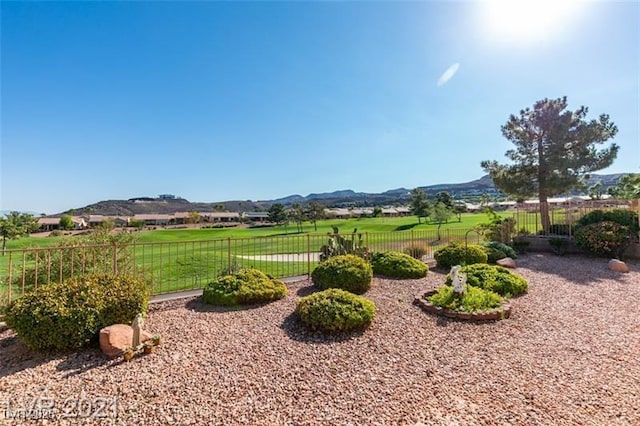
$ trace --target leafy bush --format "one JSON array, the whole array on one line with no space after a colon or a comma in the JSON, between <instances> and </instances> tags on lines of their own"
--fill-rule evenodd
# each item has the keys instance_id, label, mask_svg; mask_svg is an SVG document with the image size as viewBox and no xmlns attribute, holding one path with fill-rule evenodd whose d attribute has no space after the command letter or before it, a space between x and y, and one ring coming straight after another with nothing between
<instances>
[{"instance_id":1,"label":"leafy bush","mask_svg":"<svg viewBox=\"0 0 640 426\"><path fill-rule=\"evenodd\" d=\"M342 255L333 257L326 261L321 263L313 270L311 275L314 285L318 288L322 290L330 288L337 288L345 290L355 294L364 294L370 287L373 275L371 265L363 259L354 255Z\"/></svg>"},{"instance_id":2,"label":"leafy bush","mask_svg":"<svg viewBox=\"0 0 640 426\"><path fill-rule=\"evenodd\" d=\"M284 283L256 269L246 268L242 268L233 274L218 277L211 282L207 284L203 291L203 301L208 304L228 306L262 303L269 302L281 299L287 295L287 289Z\"/></svg>"},{"instance_id":3,"label":"leafy bush","mask_svg":"<svg viewBox=\"0 0 640 426\"><path fill-rule=\"evenodd\" d=\"M6 311L6 322L28 346L35 350L61 350L76 349L84 346L96 337L101 328L118 323L131 323L137 313L146 313L149 297L149 287L140 279L122 275L94 274L70 279L63 283L55 283L39 287L12 302Z\"/></svg>"},{"instance_id":4,"label":"leafy bush","mask_svg":"<svg viewBox=\"0 0 640 426\"><path fill-rule=\"evenodd\" d=\"M517 258L517 255L514 249L510 246L506 244L496 241L491 241L484 244L485 247L490 247L498 250L502 252L508 257L515 259Z\"/></svg>"},{"instance_id":5,"label":"leafy bush","mask_svg":"<svg viewBox=\"0 0 640 426\"><path fill-rule=\"evenodd\" d=\"M489 222L480 224L478 227L479 231L483 234L486 240L491 241L499 241L505 243L510 242L516 230L516 221L512 218L502 218L491 209L489 208L485 211L489 217Z\"/></svg>"},{"instance_id":6,"label":"leafy bush","mask_svg":"<svg viewBox=\"0 0 640 426\"><path fill-rule=\"evenodd\" d=\"M521 239L514 239L512 243L513 247L517 254L518 253L525 253L527 249L530 245L531 243L528 241Z\"/></svg>"},{"instance_id":7,"label":"leafy bush","mask_svg":"<svg viewBox=\"0 0 640 426\"><path fill-rule=\"evenodd\" d=\"M628 227L611 221L602 221L604 222L593 223L579 228L576 232L574 239L576 246L597 255L607 257L612 256L617 257L624 251L631 238Z\"/></svg>"},{"instance_id":8,"label":"leafy bush","mask_svg":"<svg viewBox=\"0 0 640 426\"><path fill-rule=\"evenodd\" d=\"M426 255L429 253L429 249L425 246L423 245L413 244L404 248L403 251L406 254L416 259L420 260Z\"/></svg>"},{"instance_id":9,"label":"leafy bush","mask_svg":"<svg viewBox=\"0 0 640 426\"><path fill-rule=\"evenodd\" d=\"M365 298L340 289L329 289L299 299L296 309L296 313L302 322L312 329L326 332L334 333L366 328L374 319L376 312L375 306L373 302Z\"/></svg>"},{"instance_id":10,"label":"leafy bush","mask_svg":"<svg viewBox=\"0 0 640 426\"><path fill-rule=\"evenodd\" d=\"M403 253L391 251L386 252L376 253L372 256L371 264L374 274L392 278L420 278L425 277L428 271L428 266L423 262Z\"/></svg>"},{"instance_id":11,"label":"leafy bush","mask_svg":"<svg viewBox=\"0 0 640 426\"><path fill-rule=\"evenodd\" d=\"M583 227L595 223L607 221L616 223L627 227L631 234L637 235L639 231L638 217L638 213L630 209L616 209L608 211L598 210L591 211L577 221L578 227Z\"/></svg>"},{"instance_id":12,"label":"leafy bush","mask_svg":"<svg viewBox=\"0 0 640 426\"><path fill-rule=\"evenodd\" d=\"M559 237L549 238L548 242L551 247L554 254L559 255L563 255L565 252L569 244L569 241L565 238Z\"/></svg>"},{"instance_id":13,"label":"leafy bush","mask_svg":"<svg viewBox=\"0 0 640 426\"><path fill-rule=\"evenodd\" d=\"M494 264L499 260L507 257L507 255L502 251L492 247L482 246L483 249L487 255L487 262L491 264Z\"/></svg>"},{"instance_id":14,"label":"leafy bush","mask_svg":"<svg viewBox=\"0 0 640 426\"><path fill-rule=\"evenodd\" d=\"M453 287L449 286L443 286L438 289L438 292L429 297L428 301L436 306L451 310L471 313L487 311L499 307L502 303L502 298L494 292L475 287L468 286L465 292L461 298L455 294Z\"/></svg>"},{"instance_id":15,"label":"leafy bush","mask_svg":"<svg viewBox=\"0 0 640 426\"><path fill-rule=\"evenodd\" d=\"M341 235L337 226L332 226L333 233L329 233L329 238L327 244L323 245L320 250L320 261L322 262L336 256L347 255L352 254L367 259L369 256L369 252L363 241L362 234L357 234L357 228L352 232L350 240Z\"/></svg>"},{"instance_id":16,"label":"leafy bush","mask_svg":"<svg viewBox=\"0 0 640 426\"><path fill-rule=\"evenodd\" d=\"M479 287L496 293L506 298L519 295L527 291L528 287L527 281L522 277L513 273L509 269L496 265L476 264L461 267L460 272L467 276L467 282L468 286ZM448 274L445 284L449 286L452 284L451 278Z\"/></svg>"},{"instance_id":17,"label":"leafy bush","mask_svg":"<svg viewBox=\"0 0 640 426\"><path fill-rule=\"evenodd\" d=\"M487 255L481 247L477 245L469 245L465 248L464 244L454 243L450 243L449 245L437 250L434 254L434 256L438 266L448 269L456 265L467 265L477 263L486 263L488 259Z\"/></svg>"}]
</instances>

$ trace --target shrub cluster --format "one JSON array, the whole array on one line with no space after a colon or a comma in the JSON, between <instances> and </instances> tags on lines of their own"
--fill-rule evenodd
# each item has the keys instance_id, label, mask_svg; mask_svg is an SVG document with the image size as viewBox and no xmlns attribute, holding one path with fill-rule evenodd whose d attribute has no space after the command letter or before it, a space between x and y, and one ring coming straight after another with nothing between
<instances>
[{"instance_id":1,"label":"shrub cluster","mask_svg":"<svg viewBox=\"0 0 640 426\"><path fill-rule=\"evenodd\" d=\"M375 305L369 300L365 298L340 289L328 289L299 299L296 309L296 313L302 322L311 329L331 333L336 333L366 328L374 319L376 312Z\"/></svg>"},{"instance_id":2,"label":"shrub cluster","mask_svg":"<svg viewBox=\"0 0 640 426\"><path fill-rule=\"evenodd\" d=\"M577 247L583 249L600 256L620 256L629 242L631 237L628 227L611 221L603 221L580 227L576 232L574 240Z\"/></svg>"},{"instance_id":3,"label":"shrub cluster","mask_svg":"<svg viewBox=\"0 0 640 426\"><path fill-rule=\"evenodd\" d=\"M506 255L506 257L511 257L509 258L516 259L517 255L514 249L510 246L506 244L496 241L492 241L485 243L483 246L493 248L500 251Z\"/></svg>"},{"instance_id":4,"label":"shrub cluster","mask_svg":"<svg viewBox=\"0 0 640 426\"><path fill-rule=\"evenodd\" d=\"M141 280L130 276L105 274L96 274L73 278L61 283L55 283L42 286L15 300L6 311L6 322L29 347L37 351L77 349L84 346L97 336L101 328L118 323L131 323L137 314L146 312L150 294L149 287Z\"/></svg>"},{"instance_id":5,"label":"shrub cluster","mask_svg":"<svg viewBox=\"0 0 640 426\"><path fill-rule=\"evenodd\" d=\"M476 264L461 267L460 272L466 274L468 286L476 287L495 292L500 295L507 298L519 295L527 291L528 287L527 281L522 277L513 273L509 269L496 265ZM448 274L445 284L449 287L452 283L451 278Z\"/></svg>"},{"instance_id":6,"label":"shrub cluster","mask_svg":"<svg viewBox=\"0 0 640 426\"><path fill-rule=\"evenodd\" d=\"M342 255L333 257L321 263L313 270L311 275L314 285L318 288L322 290L330 288L337 288L345 290L355 294L364 294L370 287L373 276L373 272L370 264L365 260L355 255Z\"/></svg>"},{"instance_id":7,"label":"shrub cluster","mask_svg":"<svg viewBox=\"0 0 640 426\"><path fill-rule=\"evenodd\" d=\"M242 268L232 274L218 277L211 282L207 284L203 291L203 299L204 303L216 305L230 306L270 302L284 298L287 293L287 289L284 283L256 269L248 268Z\"/></svg>"},{"instance_id":8,"label":"shrub cluster","mask_svg":"<svg viewBox=\"0 0 640 426\"><path fill-rule=\"evenodd\" d=\"M434 256L438 266L448 269L456 265L468 265L476 263L486 263L488 258L481 246L475 245L469 245L465 248L463 244L453 242L448 245L438 250L434 253Z\"/></svg>"},{"instance_id":9,"label":"shrub cluster","mask_svg":"<svg viewBox=\"0 0 640 426\"><path fill-rule=\"evenodd\" d=\"M494 264L499 260L507 257L507 255L503 252L495 248L491 247L483 246L483 249L487 255L487 262L491 264Z\"/></svg>"},{"instance_id":10,"label":"shrub cluster","mask_svg":"<svg viewBox=\"0 0 640 426\"><path fill-rule=\"evenodd\" d=\"M429 253L429 249L425 246L423 245L413 244L404 248L403 251L406 254L416 259L420 260L426 255Z\"/></svg>"},{"instance_id":11,"label":"shrub cluster","mask_svg":"<svg viewBox=\"0 0 640 426\"><path fill-rule=\"evenodd\" d=\"M428 266L423 262L403 253L391 251L386 252L380 252L376 253L372 256L371 263L374 274L392 278L420 278L425 277L428 271Z\"/></svg>"},{"instance_id":12,"label":"shrub cluster","mask_svg":"<svg viewBox=\"0 0 640 426\"><path fill-rule=\"evenodd\" d=\"M637 235L639 231L638 217L638 213L629 209L616 209L608 211L598 210L591 211L577 221L578 228L588 225L606 221L613 222L628 228L629 233Z\"/></svg>"},{"instance_id":13,"label":"shrub cluster","mask_svg":"<svg viewBox=\"0 0 640 426\"><path fill-rule=\"evenodd\" d=\"M438 292L429 297L428 300L432 304L446 309L471 313L487 311L499 307L502 303L502 298L494 292L475 287L468 286L465 292L461 298L455 294L453 287L449 286L443 286L438 289Z\"/></svg>"}]
</instances>

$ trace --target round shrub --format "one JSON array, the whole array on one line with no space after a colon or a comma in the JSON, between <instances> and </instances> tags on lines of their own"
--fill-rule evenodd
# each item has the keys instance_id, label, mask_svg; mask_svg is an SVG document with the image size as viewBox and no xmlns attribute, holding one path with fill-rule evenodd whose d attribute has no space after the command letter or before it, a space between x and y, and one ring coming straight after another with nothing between
<instances>
[{"instance_id":1,"label":"round shrub","mask_svg":"<svg viewBox=\"0 0 640 426\"><path fill-rule=\"evenodd\" d=\"M204 303L215 305L230 306L261 303L269 302L281 299L287 295L287 289L284 283L266 274L259 270L250 268L241 268L236 273L219 277L207 284L203 291L203 299Z\"/></svg>"},{"instance_id":2,"label":"round shrub","mask_svg":"<svg viewBox=\"0 0 640 426\"><path fill-rule=\"evenodd\" d=\"M392 278L420 278L425 277L428 271L428 266L423 262L403 253L391 251L375 253L372 257L371 264L374 274Z\"/></svg>"},{"instance_id":3,"label":"round shrub","mask_svg":"<svg viewBox=\"0 0 640 426\"><path fill-rule=\"evenodd\" d=\"M491 241L484 244L484 247L488 247L496 249L502 252L508 257L515 259L517 258L517 255L514 249L510 246L506 244L496 241Z\"/></svg>"},{"instance_id":4,"label":"round shrub","mask_svg":"<svg viewBox=\"0 0 640 426\"><path fill-rule=\"evenodd\" d=\"M461 299L455 293L453 287L449 286L443 286L438 289L438 292L429 297L428 301L434 305L447 309L457 311L474 313L487 311L501 306L502 302L502 298L494 292L475 287L468 286Z\"/></svg>"},{"instance_id":5,"label":"round shrub","mask_svg":"<svg viewBox=\"0 0 640 426\"><path fill-rule=\"evenodd\" d=\"M404 253L416 259L417 259L421 260L423 257L429 253L429 249L425 246L423 245L413 244L408 246L403 249L403 253Z\"/></svg>"},{"instance_id":6,"label":"round shrub","mask_svg":"<svg viewBox=\"0 0 640 426\"><path fill-rule=\"evenodd\" d=\"M370 287L373 276L373 272L370 264L360 257L353 255L341 255L330 258L326 261L321 263L313 270L311 275L314 285L321 290L332 288L337 288L345 290L355 294L364 294Z\"/></svg>"},{"instance_id":7,"label":"round shrub","mask_svg":"<svg viewBox=\"0 0 640 426\"><path fill-rule=\"evenodd\" d=\"M496 265L476 264L461 267L460 272L466 274L467 278L466 282L468 286L476 287L495 292L500 295L507 298L519 295L526 292L528 288L528 282L522 277L513 273L509 269ZM448 275L445 284L450 287L452 283L450 275Z\"/></svg>"},{"instance_id":8,"label":"round shrub","mask_svg":"<svg viewBox=\"0 0 640 426\"><path fill-rule=\"evenodd\" d=\"M481 246L469 244L466 248L463 244L455 243L451 243L448 245L438 250L434 253L434 257L439 267L447 268L448 269L456 265L467 265L477 263L486 263L488 258Z\"/></svg>"},{"instance_id":9,"label":"round shrub","mask_svg":"<svg viewBox=\"0 0 640 426\"><path fill-rule=\"evenodd\" d=\"M146 312L150 293L149 288L143 281L133 277L120 275L98 274L72 278L62 283L47 284L34 290L15 300L7 309L5 318L8 326L14 330L22 341L34 350L67 350L80 348L96 338L101 328L118 323L131 323L137 314Z\"/></svg>"},{"instance_id":10,"label":"round shrub","mask_svg":"<svg viewBox=\"0 0 640 426\"><path fill-rule=\"evenodd\" d=\"M583 249L600 256L619 256L624 250L631 238L628 227L611 221L603 221L580 227L576 232L574 240L577 247Z\"/></svg>"},{"instance_id":11,"label":"round shrub","mask_svg":"<svg viewBox=\"0 0 640 426\"><path fill-rule=\"evenodd\" d=\"M581 227L605 221L613 222L627 227L630 233L636 235L639 231L638 214L636 211L629 209L615 209L607 211L599 210L594 210L588 213L578 220L577 226Z\"/></svg>"},{"instance_id":12,"label":"round shrub","mask_svg":"<svg viewBox=\"0 0 640 426\"><path fill-rule=\"evenodd\" d=\"M492 247L483 246L483 249L487 255L487 262L491 264L494 264L499 260L507 257L507 255L503 252L502 251Z\"/></svg>"},{"instance_id":13,"label":"round shrub","mask_svg":"<svg viewBox=\"0 0 640 426\"><path fill-rule=\"evenodd\" d=\"M331 333L335 333L367 328L374 318L377 311L373 302L365 298L340 289L328 289L299 299L296 309L296 313L302 322L311 329Z\"/></svg>"}]
</instances>

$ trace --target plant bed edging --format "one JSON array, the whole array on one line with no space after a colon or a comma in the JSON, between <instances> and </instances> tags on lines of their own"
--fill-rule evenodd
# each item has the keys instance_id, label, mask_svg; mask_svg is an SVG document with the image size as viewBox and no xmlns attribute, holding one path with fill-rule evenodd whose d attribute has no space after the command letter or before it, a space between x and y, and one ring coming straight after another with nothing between
<instances>
[{"instance_id":1,"label":"plant bed edging","mask_svg":"<svg viewBox=\"0 0 640 426\"><path fill-rule=\"evenodd\" d=\"M505 300L500 307L489 311L472 313L466 312L455 311L435 306L425 299L437 293L437 289L419 293L414 299L414 304L418 306L427 313L429 313L456 319L476 321L492 321L510 318L511 306L509 302Z\"/></svg>"}]
</instances>

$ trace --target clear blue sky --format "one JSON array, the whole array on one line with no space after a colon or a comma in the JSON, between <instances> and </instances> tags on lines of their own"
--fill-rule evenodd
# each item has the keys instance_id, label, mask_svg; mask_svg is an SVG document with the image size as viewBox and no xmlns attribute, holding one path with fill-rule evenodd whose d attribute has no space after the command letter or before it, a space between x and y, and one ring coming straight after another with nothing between
<instances>
[{"instance_id":1,"label":"clear blue sky","mask_svg":"<svg viewBox=\"0 0 640 426\"><path fill-rule=\"evenodd\" d=\"M172 193L193 201L254 200L343 189L370 192L476 179L482 175L481 159L504 160L504 152L512 146L499 131L510 115L540 99L567 96L571 109L588 105L591 119L608 112L620 130L614 141L621 147L617 161L602 173L640 172L640 7L638 2L538 3L535 8L464 2L321 2L233 2L1 2L1 210L14 209L53 213L99 201Z\"/></svg>"}]
</instances>

